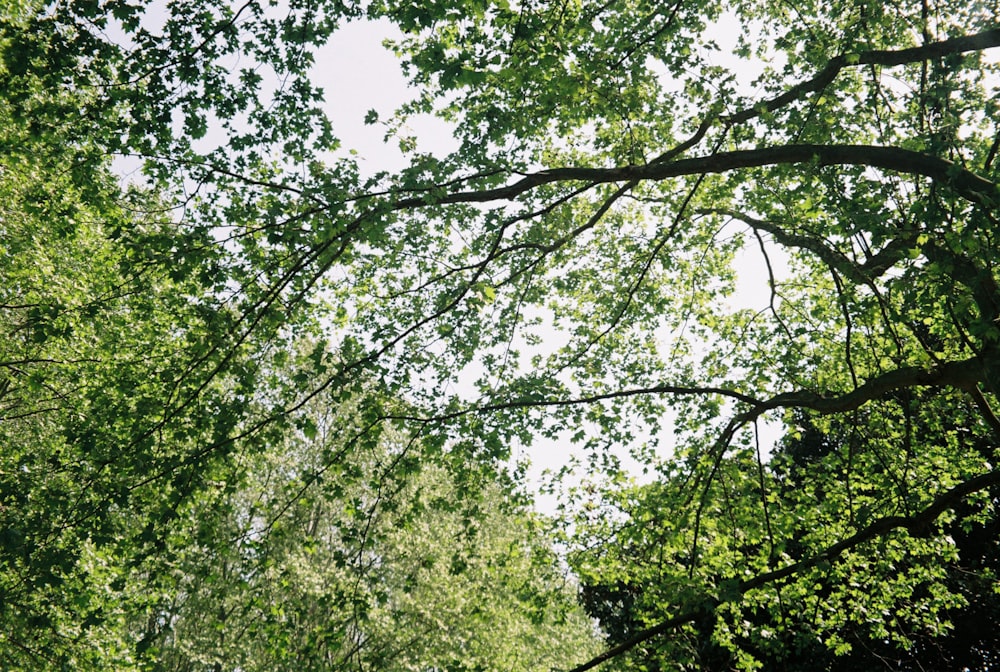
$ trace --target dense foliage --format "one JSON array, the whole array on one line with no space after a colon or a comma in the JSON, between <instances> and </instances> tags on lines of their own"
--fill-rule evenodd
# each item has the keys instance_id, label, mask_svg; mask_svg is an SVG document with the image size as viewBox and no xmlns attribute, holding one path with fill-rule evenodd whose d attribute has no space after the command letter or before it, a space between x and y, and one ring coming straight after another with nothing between
<instances>
[{"instance_id":1,"label":"dense foliage","mask_svg":"<svg viewBox=\"0 0 1000 672\"><path fill-rule=\"evenodd\" d=\"M703 592L706 578L727 591L746 592L739 607L719 604L715 596L703 596L711 608L690 616L681 639L645 644L630 651L630 661L652 669L669 669L682 659L702 670L729 670L754 659L766 669L805 670L865 670L877 663L890 669L953 669L986 670L997 662L998 641L995 626L1000 600L995 585L1000 559L995 485L978 498L955 506L955 516L941 521L940 527L909 527L907 537L871 538L869 554L846 547L817 558L814 550L887 518L883 492L900 497L932 476L920 475L923 460L942 460L937 447L960 435L967 451L992 453L992 436L968 431L969 402L951 394L932 398L905 394L882 404L874 401L848 420L795 414L796 427L765 466L746 453L742 463L719 473L701 532L703 575L696 581L691 570L689 543L668 520L648 516L649 510L669 510L686 495L682 479L636 488L620 495L619 506L629 521L618 528L615 545L606 546L598 563L590 553L582 563L585 581L580 594L588 612L600 620L611 644L623 644L657 621L665 595L685 591ZM739 567L746 555L756 555L762 564L796 567L799 576L768 591L746 590L756 581ZM890 456L897 447L889 438L885 423L871 414L888 411L902 414L911 431L907 469L897 471ZM873 460L859 478L858 461Z\"/></svg>"},{"instance_id":2,"label":"dense foliage","mask_svg":"<svg viewBox=\"0 0 1000 672\"><path fill-rule=\"evenodd\" d=\"M638 664L659 668L906 664L938 654L942 664L990 665L992 638L961 640L955 625L996 612L997 395L1000 391L999 185L1000 109L997 2L832 3L452 0L412 4L329 0L137 2L121 0L25 0L0 6L0 524L0 666L18 669L509 669ZM408 158L399 173L361 171L312 80L316 54L347 21L387 21L414 96L400 109L368 112ZM563 454L565 490L555 527L530 512L521 456L531 444ZM457 150L435 155L410 136L407 120L430 112L454 125ZM592 629L572 599L552 543L559 542L611 647L592 659ZM625 463L639 463L646 484L631 483ZM761 438L776 425L785 437L776 449ZM983 655L955 662L963 641Z\"/></svg>"}]
</instances>

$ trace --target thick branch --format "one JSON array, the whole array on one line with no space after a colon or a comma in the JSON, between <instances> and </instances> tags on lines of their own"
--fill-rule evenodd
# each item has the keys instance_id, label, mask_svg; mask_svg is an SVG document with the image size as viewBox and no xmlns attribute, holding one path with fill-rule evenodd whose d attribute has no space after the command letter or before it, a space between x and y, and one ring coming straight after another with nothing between
<instances>
[{"instance_id":1,"label":"thick branch","mask_svg":"<svg viewBox=\"0 0 1000 672\"><path fill-rule=\"evenodd\" d=\"M950 162L914 152L882 147L871 147L866 150L882 155L871 162L863 157L836 157L836 147L822 146L827 152L810 151L799 158L777 158L758 163L699 169L696 164L712 158L722 159L748 153L737 152L672 163L667 162L695 144L703 137L713 118L708 116L690 140L644 166L602 169L562 168L530 174L514 184L495 189L452 193L434 201L438 203L463 203L513 199L537 186L561 181L582 179L600 182L636 181L647 179L657 180L702 172L722 172L743 167L802 162L816 158L824 165L842 164L865 165L910 174L920 174L951 186L964 197L978 203L996 204L1000 199L996 185L956 166ZM757 117L764 111L775 111L808 93L823 90L845 67L875 65L888 67L942 58L948 55L987 49L1000 46L1000 27L972 34L901 50L876 50L836 56L814 77L793 87L781 95L720 119L729 127ZM425 205L429 202L424 198L409 198L396 201L395 209L409 209ZM653 166L679 167L679 172L651 170ZM778 154L782 147L750 152L770 151ZM785 149L804 148L810 146L792 145ZM950 170L954 179L947 179ZM915 158L916 164L908 165Z\"/></svg>"},{"instance_id":2,"label":"thick branch","mask_svg":"<svg viewBox=\"0 0 1000 672\"><path fill-rule=\"evenodd\" d=\"M563 167L533 173L510 185L492 189L446 193L432 202L436 204L477 203L514 199L542 185L574 181L598 183L642 181L658 181L670 178L709 173L721 173L742 169L800 163L812 163L819 166L838 165L859 165L906 174L923 176L948 186L965 199L991 208L1000 203L1000 187L948 160L900 148L864 145L831 145L797 144L721 153L669 162L657 162L645 165L607 168ZM419 208L430 204L426 198L408 198L395 201L392 209L401 210Z\"/></svg>"},{"instance_id":3,"label":"thick branch","mask_svg":"<svg viewBox=\"0 0 1000 672\"><path fill-rule=\"evenodd\" d=\"M565 407L597 403L603 401L655 394L663 395L694 396L721 395L749 405L749 409L734 418L735 427L751 422L769 410L780 408L806 408L825 414L848 412L898 389L917 386L948 386L968 390L985 380L985 368L980 358L944 363L929 369L918 367L903 367L873 378L849 392L829 397L803 390L782 393L764 401L732 389L709 386L683 386L664 384L645 387L627 388L605 393L563 399L540 396L525 397L471 406L440 415L425 417L405 415L390 415L383 419L405 420L425 423L446 421L473 414L516 409Z\"/></svg>"},{"instance_id":4,"label":"thick branch","mask_svg":"<svg viewBox=\"0 0 1000 672\"><path fill-rule=\"evenodd\" d=\"M955 508L965 498L972 494L1000 484L1000 470L995 470L970 479L938 496L928 507L911 516L892 516L879 519L847 538L830 546L811 557L790 564L780 569L760 574L754 578L739 583L731 597L693 608L636 634L628 640L606 651L587 662L574 668L569 672L584 672L612 659L657 636L664 634L715 610L719 604L732 601L750 591L793 576L822 562L835 561L845 552L874 539L885 536L897 529L905 529L914 536L924 535L938 517L946 511Z\"/></svg>"},{"instance_id":5,"label":"thick branch","mask_svg":"<svg viewBox=\"0 0 1000 672\"><path fill-rule=\"evenodd\" d=\"M960 361L944 363L929 369L918 367L903 367L875 377L847 393L831 397L825 397L812 392L800 391L778 394L751 411L757 415L771 409L796 407L810 409L824 414L839 413L855 410L866 403L898 389L919 386L950 386L961 389L970 389L985 378L984 365L978 357Z\"/></svg>"}]
</instances>

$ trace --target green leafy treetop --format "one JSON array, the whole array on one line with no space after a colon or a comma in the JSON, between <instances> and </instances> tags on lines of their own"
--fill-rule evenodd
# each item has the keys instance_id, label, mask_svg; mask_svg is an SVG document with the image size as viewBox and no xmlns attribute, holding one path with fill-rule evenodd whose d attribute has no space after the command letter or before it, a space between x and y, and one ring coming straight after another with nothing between
<instances>
[{"instance_id":1,"label":"green leafy treetop","mask_svg":"<svg viewBox=\"0 0 1000 672\"><path fill-rule=\"evenodd\" d=\"M391 488L418 501L419 472L441 487L499 471L534 438L577 444L594 471L566 506L568 555L586 585L642 587L631 634L599 657L580 650L578 671L615 659L690 667L705 636L746 670L774 659L792 624L810 623L796 644L850 656L858 641L888 641L899 651L946 633L966 590L949 579L949 568L966 566L948 529L968 531L989 520L997 472L1000 291L996 279L1000 133L995 48L1000 46L997 2L805 3L620 1L353 3L320 0L150 3L68 1L19 3L0 9L0 189L3 193L2 374L2 654L8 667L126 666L158 651L192 654L155 623L134 636L119 599L145 571L194 553L192 512L223 488L234 513L265 486L248 478L247 466L320 429L299 415L314 403L357 408L358 425L341 444L376 455L389 435L413 440L429 469L392 471ZM445 157L421 152L406 136L407 169L364 177L340 147L310 76L315 52L344 22L361 17L390 20L402 32L395 45L416 96L385 123L400 136L409 116L431 112L453 121L460 148ZM782 422L790 435L802 417L824 435L858 434L798 472L794 493L753 432L763 421ZM124 190L109 175L110 156L142 161L141 185ZM219 552L227 525L246 532L247 521L219 514L202 541ZM656 482L635 491L618 466L625 450ZM135 590L136 609L163 608L161 594ZM223 644L205 635L203 655L223 656ZM486 653L493 644L455 639L452 645ZM335 450L319 459L325 470L346 461ZM734 268L741 255L755 260L756 274ZM749 308L742 297L755 286L765 298ZM289 566L280 534L275 568ZM486 570L463 559L478 582ZM549 596L547 578L529 589ZM996 580L984 566L974 581Z\"/></svg>"},{"instance_id":2,"label":"green leafy treetop","mask_svg":"<svg viewBox=\"0 0 1000 672\"><path fill-rule=\"evenodd\" d=\"M130 623L143 651L161 670L186 670L215 665L222 669L279 670L377 669L382 670L551 670L583 652L596 650L593 631L543 534L544 522L504 491L491 473L464 474L458 483L413 441L389 436L368 449L347 437L361 428L349 408L331 409L320 402L298 417L298 424L312 429L269 446L267 452L251 459L239 488L205 493L183 511L176 555L151 559L137 583L144 590L154 587L159 600L146 616Z\"/></svg>"}]
</instances>

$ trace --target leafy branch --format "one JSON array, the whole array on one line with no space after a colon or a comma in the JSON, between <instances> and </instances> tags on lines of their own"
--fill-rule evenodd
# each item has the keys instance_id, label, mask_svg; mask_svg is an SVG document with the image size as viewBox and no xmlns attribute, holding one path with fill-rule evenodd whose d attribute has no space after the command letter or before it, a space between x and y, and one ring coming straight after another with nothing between
<instances>
[{"instance_id":1,"label":"leafy branch","mask_svg":"<svg viewBox=\"0 0 1000 672\"><path fill-rule=\"evenodd\" d=\"M572 668L567 672L584 672L625 653L645 642L713 613L720 605L736 601L748 592L792 577L823 562L834 562L846 552L874 539L886 536L896 530L903 529L913 536L926 536L937 518L947 511L956 508L969 496L1000 484L1000 470L994 470L970 479L952 488L935 498L932 503L920 511L910 516L890 516L877 519L854 534L805 559L789 564L779 569L764 573L731 587L726 595L720 595L639 632L625 641L578 666Z\"/></svg>"}]
</instances>

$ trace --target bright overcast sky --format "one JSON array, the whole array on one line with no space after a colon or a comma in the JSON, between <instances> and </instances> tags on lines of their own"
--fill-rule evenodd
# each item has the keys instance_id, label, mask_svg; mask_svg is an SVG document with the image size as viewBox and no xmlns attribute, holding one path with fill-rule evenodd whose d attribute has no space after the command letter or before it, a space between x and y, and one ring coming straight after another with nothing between
<instances>
[{"instance_id":1,"label":"bright overcast sky","mask_svg":"<svg viewBox=\"0 0 1000 672\"><path fill-rule=\"evenodd\" d=\"M411 97L399 60L383 44L384 40L398 36L399 32L386 20L353 22L343 26L333 35L329 43L317 53L313 81L325 91L328 111L334 126L334 133L342 141L344 150L356 149L362 161L362 168L367 174L382 170L393 172L405 168L406 162L395 141L384 142L385 128L382 124L366 125L363 120L368 111L374 109L381 119L389 119L397 108ZM457 148L448 124L436 118L425 116L410 122L409 129L418 139L418 150L442 156Z\"/></svg>"}]
</instances>

